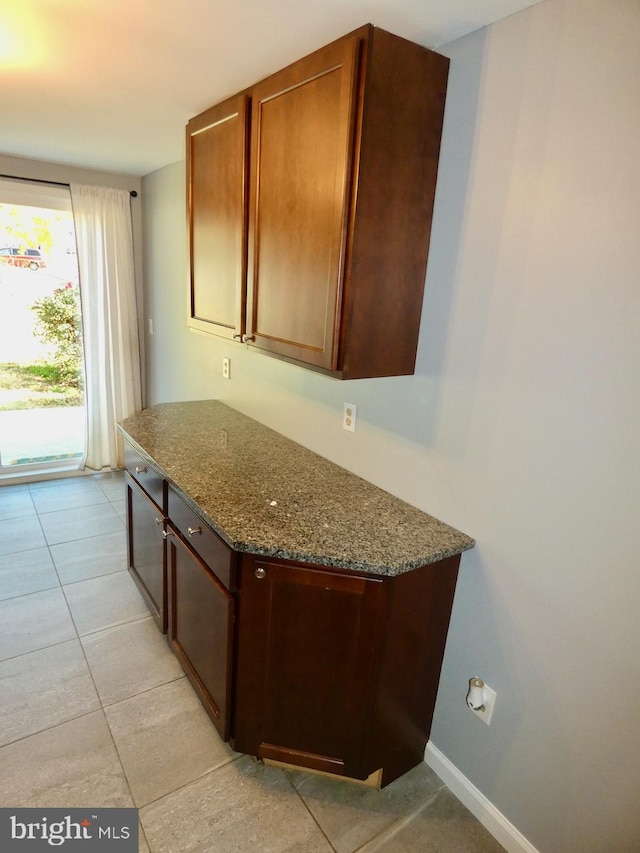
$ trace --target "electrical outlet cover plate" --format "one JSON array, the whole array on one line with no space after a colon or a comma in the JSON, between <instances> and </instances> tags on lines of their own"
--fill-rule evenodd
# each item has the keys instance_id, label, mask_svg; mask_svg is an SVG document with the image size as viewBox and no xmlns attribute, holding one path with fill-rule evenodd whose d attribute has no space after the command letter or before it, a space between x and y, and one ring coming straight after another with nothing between
<instances>
[{"instance_id":1,"label":"electrical outlet cover plate","mask_svg":"<svg viewBox=\"0 0 640 853\"><path fill-rule=\"evenodd\" d=\"M475 710L471 708L469 709L487 725L489 725L491 721L497 695L495 690L494 690L485 683L483 689L483 700L484 710Z\"/></svg>"},{"instance_id":2,"label":"electrical outlet cover plate","mask_svg":"<svg viewBox=\"0 0 640 853\"><path fill-rule=\"evenodd\" d=\"M356 432L356 404L345 402L343 408L343 428L348 431L352 432Z\"/></svg>"},{"instance_id":3,"label":"electrical outlet cover plate","mask_svg":"<svg viewBox=\"0 0 640 853\"><path fill-rule=\"evenodd\" d=\"M226 357L223 357L222 362L223 363L222 368L222 376L226 379L230 379L230 358Z\"/></svg>"}]
</instances>

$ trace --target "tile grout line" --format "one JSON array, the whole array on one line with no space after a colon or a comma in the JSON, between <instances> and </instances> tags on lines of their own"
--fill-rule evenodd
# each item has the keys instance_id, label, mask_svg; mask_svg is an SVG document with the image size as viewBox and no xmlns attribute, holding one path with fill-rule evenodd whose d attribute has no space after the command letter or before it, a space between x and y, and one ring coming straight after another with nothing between
<instances>
[{"instance_id":1,"label":"tile grout line","mask_svg":"<svg viewBox=\"0 0 640 853\"><path fill-rule=\"evenodd\" d=\"M17 594L19 595L13 595L6 598L0 599L0 604L1 606L4 602L15 601L21 598L24 598L28 596L57 589L61 587L60 582L56 585L50 586L28 592L22 593ZM29 553L27 552L13 552L16 553ZM33 550L41 550L39 549L30 549ZM12 556L11 554L6 556ZM55 571L55 564L54 569Z\"/></svg>"},{"instance_id":2,"label":"tile grout line","mask_svg":"<svg viewBox=\"0 0 640 853\"><path fill-rule=\"evenodd\" d=\"M61 582L61 586L66 587L74 586L81 583L120 574L126 572L126 568L122 569L118 569L114 571L92 576L87 578L82 578L78 580L73 580L65 582ZM89 541L87 540L70 540L73 541ZM107 628L102 629L96 629L99 630L106 630ZM63 545L68 543L59 543ZM112 534L104 534L108 536Z\"/></svg>"},{"instance_id":3,"label":"tile grout line","mask_svg":"<svg viewBox=\"0 0 640 853\"><path fill-rule=\"evenodd\" d=\"M101 705L91 710L76 714L68 719L62 720L45 727L21 736L0 745L0 752L7 747L14 745L32 738L54 730L69 723L79 720L83 718L100 712L104 713L104 709Z\"/></svg>"},{"instance_id":4,"label":"tile grout line","mask_svg":"<svg viewBox=\"0 0 640 853\"><path fill-rule=\"evenodd\" d=\"M138 692L107 703L102 703L101 706L104 710L110 709L123 702L126 702L148 693L179 681L187 677L183 672L182 674L163 683L146 688Z\"/></svg>"},{"instance_id":5,"label":"tile grout line","mask_svg":"<svg viewBox=\"0 0 640 853\"><path fill-rule=\"evenodd\" d=\"M144 809L159 802L168 796L172 796L182 790L189 787L196 782L216 773L220 770L234 763L239 761L247 756L243 754L237 754L229 757L229 759L223 762L212 769L208 770L191 780L180 785L176 788L150 801L139 808Z\"/></svg>"},{"instance_id":6,"label":"tile grout line","mask_svg":"<svg viewBox=\"0 0 640 853\"><path fill-rule=\"evenodd\" d=\"M98 634L109 632L128 624L140 623L153 620L153 616L150 612L149 614L143 614L127 621L121 622L95 629L84 634L79 635L80 640L91 637ZM82 581L71 583L66 586L72 586L76 583L81 583ZM97 577L108 577L111 575L105 575ZM119 574L119 572L115 572L111 574ZM88 580L93 580L93 578L89 578Z\"/></svg>"},{"instance_id":7,"label":"tile grout line","mask_svg":"<svg viewBox=\"0 0 640 853\"><path fill-rule=\"evenodd\" d=\"M321 825L294 784L288 773L283 768L282 770L290 787L297 796L312 819L320 831L334 853L337 853L336 849L332 843ZM301 772L304 772L304 768L301 768Z\"/></svg>"},{"instance_id":8,"label":"tile grout line","mask_svg":"<svg viewBox=\"0 0 640 853\"><path fill-rule=\"evenodd\" d=\"M63 645L67 643L79 641L79 636L74 637L69 637L68 639L45 645L37 648L22 652L0 660L0 666L6 662L13 661L31 654L35 654L39 652L48 650ZM16 599L7 599L7 601L13 601ZM46 592L52 590L44 590L40 592ZM30 593L33 595L39 593ZM56 589L55 587L51 589Z\"/></svg>"},{"instance_id":9,"label":"tile grout line","mask_svg":"<svg viewBox=\"0 0 640 853\"><path fill-rule=\"evenodd\" d=\"M374 853L381 845L392 839L403 829L410 824L413 819L423 811L430 808L445 786L443 785L436 790L422 803L398 818L380 832L352 852L355 853Z\"/></svg>"}]
</instances>

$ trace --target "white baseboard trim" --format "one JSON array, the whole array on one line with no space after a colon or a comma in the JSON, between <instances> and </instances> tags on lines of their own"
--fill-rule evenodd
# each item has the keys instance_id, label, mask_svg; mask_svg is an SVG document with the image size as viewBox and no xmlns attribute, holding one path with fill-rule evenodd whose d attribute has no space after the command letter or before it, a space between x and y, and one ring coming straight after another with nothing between
<instances>
[{"instance_id":1,"label":"white baseboard trim","mask_svg":"<svg viewBox=\"0 0 640 853\"><path fill-rule=\"evenodd\" d=\"M540 853L517 829L485 796L476 786L472 784L444 754L429 741L425 751L425 762L434 771L453 793L471 812L503 847L510 853Z\"/></svg>"}]
</instances>

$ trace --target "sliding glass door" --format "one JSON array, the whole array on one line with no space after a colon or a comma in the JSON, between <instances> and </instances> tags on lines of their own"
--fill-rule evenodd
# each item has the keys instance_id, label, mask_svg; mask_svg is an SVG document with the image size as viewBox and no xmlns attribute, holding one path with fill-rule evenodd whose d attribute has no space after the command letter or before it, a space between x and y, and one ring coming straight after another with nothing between
<instances>
[{"instance_id":1,"label":"sliding glass door","mask_svg":"<svg viewBox=\"0 0 640 853\"><path fill-rule=\"evenodd\" d=\"M68 188L0 178L0 476L80 467L85 453L85 402L81 318L75 236Z\"/></svg>"}]
</instances>

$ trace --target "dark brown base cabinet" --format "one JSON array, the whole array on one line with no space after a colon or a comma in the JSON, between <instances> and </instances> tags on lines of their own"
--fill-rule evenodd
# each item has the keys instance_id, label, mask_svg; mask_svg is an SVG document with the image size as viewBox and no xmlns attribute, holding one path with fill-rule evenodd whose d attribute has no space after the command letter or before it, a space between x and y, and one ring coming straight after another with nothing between
<instances>
[{"instance_id":1,"label":"dark brown base cabinet","mask_svg":"<svg viewBox=\"0 0 640 853\"><path fill-rule=\"evenodd\" d=\"M238 657L236 691L235 749L265 758L361 778L378 768L362 768L361 731L368 709L368 686L372 673L380 624L383 584L381 580L244 557L240 576Z\"/></svg>"},{"instance_id":2,"label":"dark brown base cabinet","mask_svg":"<svg viewBox=\"0 0 640 853\"><path fill-rule=\"evenodd\" d=\"M128 473L125 477L126 486L128 564L129 570L160 629L164 634L167 630L167 587L165 553L163 535L164 518L162 509L151 499Z\"/></svg>"},{"instance_id":3,"label":"dark brown base cabinet","mask_svg":"<svg viewBox=\"0 0 640 853\"><path fill-rule=\"evenodd\" d=\"M421 762L429 735L460 558L459 554L396 576L376 575L235 552L216 534L181 496L154 472L146 469L139 459L128 460L126 483L130 571L158 624L223 739L237 750L263 759L360 780L375 779L384 786ZM151 499L153 492L163 505Z\"/></svg>"},{"instance_id":4,"label":"dark brown base cabinet","mask_svg":"<svg viewBox=\"0 0 640 853\"><path fill-rule=\"evenodd\" d=\"M431 724L459 562L459 555L395 577L374 577L316 566L306 566L244 555L239 576L235 707L233 745L236 750L276 761L363 780L380 770L383 786L422 762Z\"/></svg>"}]
</instances>

